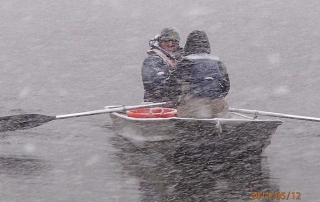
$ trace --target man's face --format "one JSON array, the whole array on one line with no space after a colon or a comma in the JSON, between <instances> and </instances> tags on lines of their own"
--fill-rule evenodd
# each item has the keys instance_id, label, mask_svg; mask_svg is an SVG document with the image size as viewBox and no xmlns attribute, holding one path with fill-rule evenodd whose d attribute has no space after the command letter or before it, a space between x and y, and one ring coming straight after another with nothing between
<instances>
[{"instance_id":1,"label":"man's face","mask_svg":"<svg viewBox=\"0 0 320 202\"><path fill-rule=\"evenodd\" d=\"M179 46L179 41L175 40L163 40L160 42L160 46L165 50L169 52L176 52L178 50Z\"/></svg>"}]
</instances>

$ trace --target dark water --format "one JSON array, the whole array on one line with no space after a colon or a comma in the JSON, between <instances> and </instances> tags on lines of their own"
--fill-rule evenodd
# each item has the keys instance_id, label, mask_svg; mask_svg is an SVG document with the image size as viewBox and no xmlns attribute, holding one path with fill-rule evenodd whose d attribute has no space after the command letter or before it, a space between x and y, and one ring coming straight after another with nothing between
<instances>
[{"instance_id":1,"label":"dark water","mask_svg":"<svg viewBox=\"0 0 320 202\"><path fill-rule=\"evenodd\" d=\"M175 26L180 30L183 41L193 29L202 29L208 34L212 47L212 53L217 55L226 64L231 80L231 91L227 98L231 107L253 109L319 117L320 113L319 103L320 79L320 32L318 26L320 17L318 1L301 1L295 0L256 2L246 0L185 2L181 1L103 1L97 0L81 2L73 0L52 2L11 0L0 2L0 116L30 113L35 114L56 115L101 109L107 105L140 104L142 96L142 86L140 74L141 63L146 55L148 40L167 26ZM0 202L37 201L250 201L251 191L275 190L283 192L301 192L302 201L319 201L320 161L320 124L302 121L287 120L278 129L262 156L234 163L233 167L226 166L223 171L208 166L170 161L162 156L137 150L116 137L107 125L111 124L107 114L87 117L53 121L32 129L0 133Z\"/></svg>"}]
</instances>

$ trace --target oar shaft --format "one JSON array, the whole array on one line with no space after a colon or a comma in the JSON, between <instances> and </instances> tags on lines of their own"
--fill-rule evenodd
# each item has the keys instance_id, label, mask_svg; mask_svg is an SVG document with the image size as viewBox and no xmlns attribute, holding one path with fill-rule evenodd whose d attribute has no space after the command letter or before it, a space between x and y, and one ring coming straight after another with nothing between
<instances>
[{"instance_id":1,"label":"oar shaft","mask_svg":"<svg viewBox=\"0 0 320 202\"><path fill-rule=\"evenodd\" d=\"M142 105L130 106L126 106L118 107L110 109L106 109L91 111L77 113L61 115L58 115L54 118L57 119L64 119L76 117L86 116L99 114L106 113L118 112L133 109L144 108L148 107L161 106L166 104L166 102L161 102L163 103L157 103Z\"/></svg>"},{"instance_id":2,"label":"oar shaft","mask_svg":"<svg viewBox=\"0 0 320 202\"><path fill-rule=\"evenodd\" d=\"M76 117L86 116L99 114L106 113L117 112L122 111L124 110L122 106L121 108L107 109L99 110L84 112L69 114L62 115L58 115L57 114L56 119L64 119Z\"/></svg>"},{"instance_id":3,"label":"oar shaft","mask_svg":"<svg viewBox=\"0 0 320 202\"><path fill-rule=\"evenodd\" d=\"M230 113L231 112L248 113L248 114L261 115L274 117L285 118L301 120L305 120L310 121L320 122L320 118L313 117L301 116L287 114L277 113L262 111L255 110L239 109L233 108L229 108Z\"/></svg>"}]
</instances>

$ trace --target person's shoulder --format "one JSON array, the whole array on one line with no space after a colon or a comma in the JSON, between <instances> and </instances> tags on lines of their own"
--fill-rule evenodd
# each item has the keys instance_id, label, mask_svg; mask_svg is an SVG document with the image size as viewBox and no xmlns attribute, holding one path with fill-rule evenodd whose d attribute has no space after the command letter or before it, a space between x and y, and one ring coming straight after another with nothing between
<instances>
[{"instance_id":1,"label":"person's shoulder","mask_svg":"<svg viewBox=\"0 0 320 202\"><path fill-rule=\"evenodd\" d=\"M177 68L183 68L190 67L193 63L194 62L186 57L182 57L177 63Z\"/></svg>"},{"instance_id":2,"label":"person's shoulder","mask_svg":"<svg viewBox=\"0 0 320 202\"><path fill-rule=\"evenodd\" d=\"M163 62L164 63L163 59L158 55L156 53L152 53L152 51L148 51L148 56L144 59L143 64L148 66L151 65L157 65L155 64L160 65L161 63L161 66Z\"/></svg>"},{"instance_id":3,"label":"person's shoulder","mask_svg":"<svg viewBox=\"0 0 320 202\"><path fill-rule=\"evenodd\" d=\"M179 63L188 63L192 62L192 60L186 57L182 57L178 62Z\"/></svg>"},{"instance_id":4,"label":"person's shoulder","mask_svg":"<svg viewBox=\"0 0 320 202\"><path fill-rule=\"evenodd\" d=\"M194 54L188 55L184 58L191 60L204 59L208 59L216 61L220 61L219 57L209 54L205 53L200 53L202 54Z\"/></svg>"}]
</instances>

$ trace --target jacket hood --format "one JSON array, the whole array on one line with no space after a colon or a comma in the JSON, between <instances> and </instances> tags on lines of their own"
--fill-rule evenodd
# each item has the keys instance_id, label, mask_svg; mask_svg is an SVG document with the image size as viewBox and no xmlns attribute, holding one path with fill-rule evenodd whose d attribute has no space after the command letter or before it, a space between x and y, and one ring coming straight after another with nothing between
<instances>
[{"instance_id":1,"label":"jacket hood","mask_svg":"<svg viewBox=\"0 0 320 202\"><path fill-rule=\"evenodd\" d=\"M188 36L184 49L185 55L195 54L204 53L210 54L210 44L207 36L205 32L204 31L194 30L196 31L192 31Z\"/></svg>"}]
</instances>

